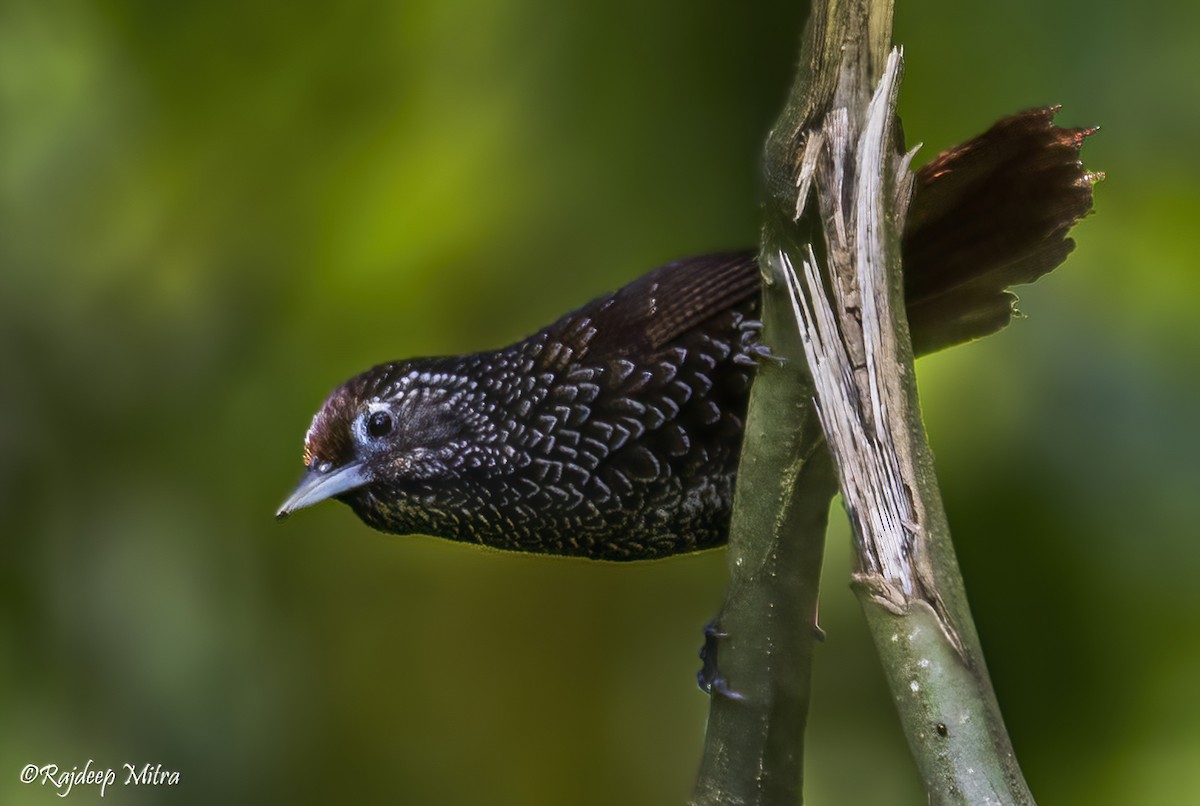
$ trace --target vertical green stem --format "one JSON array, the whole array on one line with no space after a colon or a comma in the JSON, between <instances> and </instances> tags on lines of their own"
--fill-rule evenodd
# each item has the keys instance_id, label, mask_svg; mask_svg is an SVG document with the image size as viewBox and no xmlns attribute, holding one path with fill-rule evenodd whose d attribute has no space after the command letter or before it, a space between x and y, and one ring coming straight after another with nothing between
<instances>
[{"instance_id":1,"label":"vertical green stem","mask_svg":"<svg viewBox=\"0 0 1200 806\"><path fill-rule=\"evenodd\" d=\"M821 222L813 209L806 210L806 192L797 193L799 145L805 132L824 117L838 84L845 47L859 38L850 34L861 29L886 42L890 36L890 11L868 13L865 6L840 0L813 3L794 87L768 142L765 168L768 190L760 263L763 267L763 339L784 363L766 362L760 369L751 395L729 543L730 584L721 618L720 673L741 698L715 696L712 700L704 755L693 799L693 804L796 804L802 792L803 736L809 701L819 583L829 505L837 484L812 403L814 391L791 308L780 252L800 254L821 237Z\"/></svg>"}]
</instances>

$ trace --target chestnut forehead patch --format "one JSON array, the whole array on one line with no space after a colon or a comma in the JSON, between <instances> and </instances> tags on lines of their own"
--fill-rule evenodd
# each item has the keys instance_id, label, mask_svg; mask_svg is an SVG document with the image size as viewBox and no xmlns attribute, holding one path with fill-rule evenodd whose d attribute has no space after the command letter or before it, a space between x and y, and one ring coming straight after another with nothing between
<instances>
[{"instance_id":1,"label":"chestnut forehead patch","mask_svg":"<svg viewBox=\"0 0 1200 806\"><path fill-rule=\"evenodd\" d=\"M315 416L305 438L304 463L307 468L327 461L337 467L353 458L353 444L351 436L351 426L357 411L356 396L344 385L330 396Z\"/></svg>"}]
</instances>

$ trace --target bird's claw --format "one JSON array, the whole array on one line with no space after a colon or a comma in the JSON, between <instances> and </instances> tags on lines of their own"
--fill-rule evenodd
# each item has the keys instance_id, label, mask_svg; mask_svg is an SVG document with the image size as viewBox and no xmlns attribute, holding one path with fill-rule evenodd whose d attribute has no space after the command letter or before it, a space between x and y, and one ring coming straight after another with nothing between
<instances>
[{"instance_id":1,"label":"bird's claw","mask_svg":"<svg viewBox=\"0 0 1200 806\"><path fill-rule=\"evenodd\" d=\"M767 361L771 361L782 367L787 362L785 357L775 354L767 345L760 343L745 346L744 351L734 356L733 361L737 364L750 367L756 367Z\"/></svg>"},{"instance_id":2,"label":"bird's claw","mask_svg":"<svg viewBox=\"0 0 1200 806\"><path fill-rule=\"evenodd\" d=\"M740 701L745 699L744 695L736 691L729 686L728 681L719 674L718 665L718 643L720 638L727 637L728 633L722 631L715 620L704 627L705 641L698 655L702 661L702 667L697 674L697 683L700 689L711 696L720 696L731 700Z\"/></svg>"}]
</instances>

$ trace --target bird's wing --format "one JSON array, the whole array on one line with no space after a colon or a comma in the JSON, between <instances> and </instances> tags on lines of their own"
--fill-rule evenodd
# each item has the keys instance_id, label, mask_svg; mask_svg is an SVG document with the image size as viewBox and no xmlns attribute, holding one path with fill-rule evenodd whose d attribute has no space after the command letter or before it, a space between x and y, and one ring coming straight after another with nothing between
<instances>
[{"instance_id":1,"label":"bird's wing","mask_svg":"<svg viewBox=\"0 0 1200 806\"><path fill-rule=\"evenodd\" d=\"M710 318L755 297L759 293L760 282L758 266L753 251L710 254L679 260L658 268L616 291L595 300L551 325L547 330L554 340L569 348L571 358L644 354L655 351Z\"/></svg>"}]
</instances>

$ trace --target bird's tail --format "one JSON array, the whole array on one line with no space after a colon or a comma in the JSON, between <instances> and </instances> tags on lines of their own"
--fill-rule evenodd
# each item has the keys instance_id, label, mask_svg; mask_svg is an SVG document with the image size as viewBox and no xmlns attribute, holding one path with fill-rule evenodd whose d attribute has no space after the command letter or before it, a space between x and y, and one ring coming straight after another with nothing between
<instances>
[{"instance_id":1,"label":"bird's tail","mask_svg":"<svg viewBox=\"0 0 1200 806\"><path fill-rule=\"evenodd\" d=\"M1056 108L1027 111L1001 120L985 133L940 155L917 173L903 238L902 254L908 317L915 353L924 354L990 334L1004 327L1013 315L1016 298L1008 289L1012 286L1032 282L1059 265L1075 246L1067 234L1071 226L1091 209L1093 184L1104 175L1085 171L1078 155L1085 138L1096 130L1062 129L1052 123Z\"/></svg>"}]
</instances>

